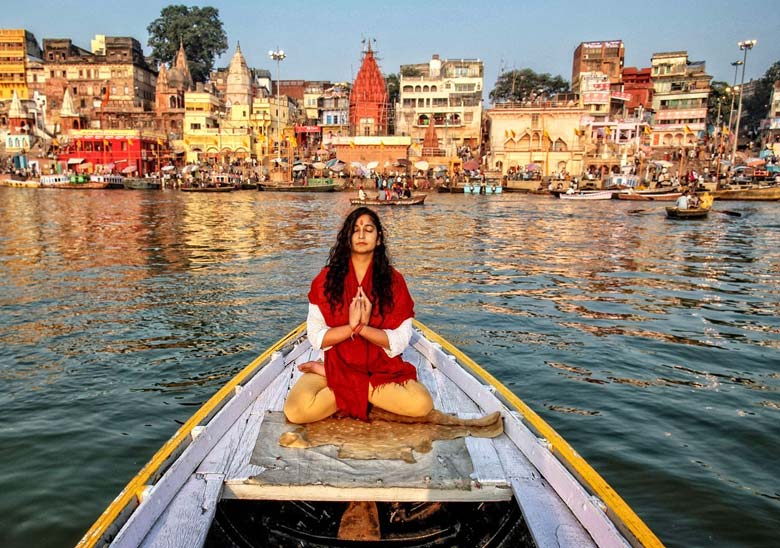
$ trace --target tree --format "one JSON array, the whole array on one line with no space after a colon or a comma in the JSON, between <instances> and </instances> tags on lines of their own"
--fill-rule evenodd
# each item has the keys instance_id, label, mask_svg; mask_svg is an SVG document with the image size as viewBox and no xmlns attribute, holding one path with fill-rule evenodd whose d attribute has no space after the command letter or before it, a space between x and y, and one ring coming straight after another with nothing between
<instances>
[{"instance_id":1,"label":"tree","mask_svg":"<svg viewBox=\"0 0 780 548\"><path fill-rule=\"evenodd\" d=\"M395 105L399 98L400 92L400 83L399 76L396 72L386 75L385 80L386 90L388 98L388 133L393 135L395 127Z\"/></svg>"},{"instance_id":2,"label":"tree","mask_svg":"<svg viewBox=\"0 0 780 548\"><path fill-rule=\"evenodd\" d=\"M750 96L743 96L743 117L740 134L743 128L747 132L751 131L755 132L758 130L761 120L767 117L773 86L775 81L780 80L780 60L769 67L763 77L757 80Z\"/></svg>"},{"instance_id":3,"label":"tree","mask_svg":"<svg viewBox=\"0 0 780 548\"><path fill-rule=\"evenodd\" d=\"M707 103L707 121L716 127L718 123L718 113L720 110L720 116L721 128L724 124L724 119L727 123L729 116L729 109L731 105L731 94L725 90L729 87L728 82L718 81L712 81L710 87L710 92Z\"/></svg>"},{"instance_id":4,"label":"tree","mask_svg":"<svg viewBox=\"0 0 780 548\"><path fill-rule=\"evenodd\" d=\"M148 45L152 48L152 58L158 62L169 63L173 61L181 43L184 47L192 77L195 82L206 82L213 67L215 58L227 50L227 37L217 9L212 7L189 7L182 5L171 5L162 9L160 16L147 26L149 37Z\"/></svg>"},{"instance_id":5,"label":"tree","mask_svg":"<svg viewBox=\"0 0 780 548\"><path fill-rule=\"evenodd\" d=\"M569 83L560 76L553 77L549 73L539 74L528 68L514 70L502 73L496 82L494 89L490 92L489 97L492 103L519 101L527 101L541 94L549 96L570 91Z\"/></svg>"}]
</instances>

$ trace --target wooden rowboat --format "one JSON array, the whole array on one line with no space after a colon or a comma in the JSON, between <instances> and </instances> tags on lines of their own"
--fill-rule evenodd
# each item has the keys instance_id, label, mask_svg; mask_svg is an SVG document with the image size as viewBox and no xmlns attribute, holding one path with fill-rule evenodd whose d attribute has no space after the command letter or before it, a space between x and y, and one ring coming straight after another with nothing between
<instances>
[{"instance_id":1,"label":"wooden rowboat","mask_svg":"<svg viewBox=\"0 0 780 548\"><path fill-rule=\"evenodd\" d=\"M193 415L127 485L84 536L78 546L158 546L191 548L204 545L257 546L339 546L357 539L376 541L376 545L431 546L488 546L519 546L532 538L537 546L659 546L663 544L605 481L556 432L514 394L456 348L417 321L404 358L417 367L419 380L431 391L436 407L453 420L490 414L500 429L490 437L438 438L427 448L408 452L417 463L396 459L369 460L339 453L331 446L303 449L278 445L289 431L301 428L286 423L281 412L289 389L301 375L295 365L320 357L305 338L305 324L298 327L239 372ZM325 421L352 421L370 429L380 424L332 418ZM306 431L297 438L306 441Z\"/></svg>"},{"instance_id":2,"label":"wooden rowboat","mask_svg":"<svg viewBox=\"0 0 780 548\"><path fill-rule=\"evenodd\" d=\"M559 193L558 197L563 200L611 200L615 191L610 190L604 191L586 192L572 193L574 194Z\"/></svg>"},{"instance_id":3,"label":"wooden rowboat","mask_svg":"<svg viewBox=\"0 0 780 548\"><path fill-rule=\"evenodd\" d=\"M621 200L644 201L676 201L682 194L681 192L677 192L657 194L638 193L620 193L616 194L616 197Z\"/></svg>"},{"instance_id":4,"label":"wooden rowboat","mask_svg":"<svg viewBox=\"0 0 780 548\"><path fill-rule=\"evenodd\" d=\"M706 218L711 208L698 208L680 209L676 207L668 206L665 209L668 218L679 219L697 219Z\"/></svg>"},{"instance_id":5,"label":"wooden rowboat","mask_svg":"<svg viewBox=\"0 0 780 548\"><path fill-rule=\"evenodd\" d=\"M388 200L368 199L363 200L359 199L351 199L350 201L351 205L362 206L401 206L422 205L424 202L427 196L426 194L417 194L419 195L414 195L410 198L396 198Z\"/></svg>"}]
</instances>

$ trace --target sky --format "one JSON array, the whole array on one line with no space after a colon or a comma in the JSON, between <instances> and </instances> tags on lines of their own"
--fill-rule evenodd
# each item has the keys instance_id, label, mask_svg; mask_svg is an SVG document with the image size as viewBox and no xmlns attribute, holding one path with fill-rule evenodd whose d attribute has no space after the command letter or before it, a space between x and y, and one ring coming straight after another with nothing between
<instances>
[{"instance_id":1,"label":"sky","mask_svg":"<svg viewBox=\"0 0 780 548\"><path fill-rule=\"evenodd\" d=\"M44 38L70 38L75 45L90 50L90 40L97 34L135 37L149 56L147 25L160 16L161 9L172 4L216 7L228 38L228 51L215 61L215 67L227 66L238 42L250 68L268 68L276 78L276 64L267 57L269 49L283 49L288 57L280 65L280 79L352 81L359 70L363 39L371 38L383 73L399 73L400 65L427 62L434 53L448 59L477 58L484 62L486 93L493 89L500 71L526 68L571 79L573 51L581 41L623 40L625 48L625 66L649 67L653 52L687 50L690 61L705 61L707 72L717 80L733 83L735 70L731 63L744 57L737 44L741 40L755 39L759 42L747 55L745 81L763 76L769 66L780 59L780 3L776 0L729 0L573 1L492 0L487 2L455 0L384 0L274 1L261 0L203 1L107 0L99 1L43 0L22 2L1 0L13 6L3 9L1 28L24 28L34 33L41 45Z\"/></svg>"}]
</instances>

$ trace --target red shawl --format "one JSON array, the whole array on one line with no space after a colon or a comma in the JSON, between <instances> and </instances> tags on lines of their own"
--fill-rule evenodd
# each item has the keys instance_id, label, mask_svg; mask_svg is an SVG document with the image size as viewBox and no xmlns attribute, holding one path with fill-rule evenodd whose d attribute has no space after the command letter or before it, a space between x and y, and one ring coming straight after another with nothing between
<instances>
[{"instance_id":1,"label":"red shawl","mask_svg":"<svg viewBox=\"0 0 780 548\"><path fill-rule=\"evenodd\" d=\"M324 363L328 385L334 392L338 408L352 417L366 420L368 408L368 386L376 387L389 382L402 383L417 378L415 367L398 356L390 358L383 348L367 341L358 334L351 339L347 339L326 351ZM404 320L414 317L414 304L403 277L400 273L392 269L392 288L393 300L391 308L380 315L379 306L372 297L372 261L361 284L364 292L373 302L369 326L381 329L397 329ZM348 274L345 280L342 306L332 309L325 294L325 286L327 267L322 270L313 281L308 296L310 303L317 305L323 314L327 326L336 327L349 323L349 304L358 290L358 283L354 267L350 261Z\"/></svg>"}]
</instances>

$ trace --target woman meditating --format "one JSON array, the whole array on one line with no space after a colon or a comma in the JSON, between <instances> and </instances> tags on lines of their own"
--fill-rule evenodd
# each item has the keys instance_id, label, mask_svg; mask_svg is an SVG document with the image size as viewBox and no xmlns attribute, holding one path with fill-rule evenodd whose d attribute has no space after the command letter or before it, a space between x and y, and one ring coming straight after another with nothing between
<instances>
[{"instance_id":1,"label":"woman meditating","mask_svg":"<svg viewBox=\"0 0 780 548\"><path fill-rule=\"evenodd\" d=\"M309 423L328 417L338 410L349 416L366 420L369 404L400 415L422 418L432 410L433 402L427 389L417 381L415 367L402 359L401 354L408 345L412 332L413 302L402 275L391 266L388 258L384 232L378 215L371 209L360 206L349 214L339 232L325 268L313 280L309 294L309 310L307 320L308 338L314 348L324 350L324 362L307 362L298 367L304 373L288 394L284 410L287 419L294 423Z\"/></svg>"}]
</instances>

